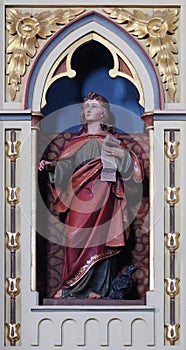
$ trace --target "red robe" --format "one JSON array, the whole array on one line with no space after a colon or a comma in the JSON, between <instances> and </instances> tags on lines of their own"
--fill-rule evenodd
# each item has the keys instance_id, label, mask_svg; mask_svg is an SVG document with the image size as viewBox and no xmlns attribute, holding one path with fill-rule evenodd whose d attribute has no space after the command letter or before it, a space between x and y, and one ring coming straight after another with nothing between
<instances>
[{"instance_id":1,"label":"red robe","mask_svg":"<svg viewBox=\"0 0 186 350\"><path fill-rule=\"evenodd\" d=\"M70 178L66 189L62 191L61 188L53 188L52 192L55 198L54 207L57 212L66 213L64 227L66 234L66 242L64 248L64 256L62 270L62 279L63 283L62 288L68 288L74 285L98 262L104 259L109 258L119 253L125 245L130 233L130 225L128 215L127 200L125 190L125 184L129 183L134 185L143 180L143 169L136 155L132 152L130 152L133 162L133 166L129 174L127 171L126 177L118 174L116 182L109 182L101 181L100 176L102 168L101 158L97 157L94 159L88 160L86 164L78 168ZM71 158L76 152L80 151L82 146L92 138L97 138L99 142L103 142L105 136L94 135L94 136L86 134L76 137L70 141L66 147L61 152L57 159L58 161ZM121 147L126 148L123 142Z\"/></svg>"}]
</instances>

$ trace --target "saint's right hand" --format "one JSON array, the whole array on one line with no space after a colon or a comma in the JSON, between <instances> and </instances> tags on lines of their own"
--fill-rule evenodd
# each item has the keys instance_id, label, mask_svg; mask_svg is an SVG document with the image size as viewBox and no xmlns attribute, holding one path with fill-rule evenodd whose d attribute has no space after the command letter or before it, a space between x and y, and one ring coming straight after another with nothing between
<instances>
[{"instance_id":1,"label":"saint's right hand","mask_svg":"<svg viewBox=\"0 0 186 350\"><path fill-rule=\"evenodd\" d=\"M48 165L52 163L52 162L44 160L41 160L39 164L39 168L38 166L39 171L43 171L46 165Z\"/></svg>"}]
</instances>

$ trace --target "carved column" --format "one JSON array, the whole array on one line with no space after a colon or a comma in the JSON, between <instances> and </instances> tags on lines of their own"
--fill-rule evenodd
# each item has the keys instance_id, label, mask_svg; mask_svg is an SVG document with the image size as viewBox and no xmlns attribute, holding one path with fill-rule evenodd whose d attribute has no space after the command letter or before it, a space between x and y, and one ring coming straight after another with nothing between
<instances>
[{"instance_id":1,"label":"carved column","mask_svg":"<svg viewBox=\"0 0 186 350\"><path fill-rule=\"evenodd\" d=\"M176 265L176 257L175 252L179 245L179 234L176 230L176 221L175 223L176 215L176 205L179 201L179 187L175 185L176 173L176 168L175 161L178 156L178 149L179 141L175 141L176 130L171 130L168 132L169 140L165 141L165 154L169 161L169 186L166 187L166 201L169 207L168 210L169 220L169 232L165 233L166 243L166 247L169 252L169 277L165 277L166 289L166 293L169 297L169 323L165 325L166 331L166 338L170 343L171 346L175 345L175 342L179 339L179 335L178 330L180 326L179 324L176 324L176 297L179 293L179 283L180 279L176 275L175 269Z\"/></svg>"},{"instance_id":2,"label":"carved column","mask_svg":"<svg viewBox=\"0 0 186 350\"><path fill-rule=\"evenodd\" d=\"M154 237L153 224L154 220L153 209L154 189L154 179L153 181L154 173L154 165L153 167L154 162L153 157L153 153L154 131L154 123L153 112L146 112L141 116L144 121L146 125L146 130L148 131L149 135L149 172L150 176L149 181L149 185L150 215L150 240L149 261L150 270L149 275L149 290L152 291L154 290Z\"/></svg>"},{"instance_id":3,"label":"carved column","mask_svg":"<svg viewBox=\"0 0 186 350\"><path fill-rule=\"evenodd\" d=\"M31 289L32 291L36 291L36 241L36 227L37 221L36 223L37 203L37 184L38 180L37 177L38 169L37 148L37 134L39 130L39 123L43 117L43 115L39 112L32 112L32 131L31 129L32 141L32 205L31 212L32 210L31 221L31 274Z\"/></svg>"},{"instance_id":4,"label":"carved column","mask_svg":"<svg viewBox=\"0 0 186 350\"><path fill-rule=\"evenodd\" d=\"M16 164L16 160L19 156L19 151L20 141L17 140L16 130L12 129L9 133L11 139L6 141L6 155L10 161L10 185L6 187L7 195L7 202L9 205L10 210L9 215L9 229L6 233L7 237L7 247L10 253L9 258L9 277L6 278L7 282L7 293L10 299L10 310L9 321L10 322L6 323L7 329L7 338L9 341L11 346L15 346L20 337L19 333L20 323L17 323L16 310L16 296L20 294L20 289L19 285L20 279L17 275L17 270L16 265L17 261L16 256L16 250L20 248L19 239L20 233L16 229L16 207L19 202L19 193L20 189L16 185L16 175L17 171Z\"/></svg>"}]
</instances>

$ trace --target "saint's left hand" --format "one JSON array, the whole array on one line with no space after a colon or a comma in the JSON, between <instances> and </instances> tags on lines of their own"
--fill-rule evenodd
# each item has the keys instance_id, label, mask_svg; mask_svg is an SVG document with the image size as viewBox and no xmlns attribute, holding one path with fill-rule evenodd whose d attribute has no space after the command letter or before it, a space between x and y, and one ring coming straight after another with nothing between
<instances>
[{"instance_id":1,"label":"saint's left hand","mask_svg":"<svg viewBox=\"0 0 186 350\"><path fill-rule=\"evenodd\" d=\"M105 152L107 156L113 156L117 157L121 159L123 159L124 155L124 153L123 148L117 147L110 147L103 145L102 147Z\"/></svg>"}]
</instances>

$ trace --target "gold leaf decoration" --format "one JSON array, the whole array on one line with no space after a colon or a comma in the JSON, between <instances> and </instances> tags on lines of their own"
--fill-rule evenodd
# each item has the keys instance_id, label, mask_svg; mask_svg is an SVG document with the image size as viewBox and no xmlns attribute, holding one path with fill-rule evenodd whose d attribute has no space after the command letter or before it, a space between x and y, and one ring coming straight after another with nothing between
<instances>
[{"instance_id":1,"label":"gold leaf decoration","mask_svg":"<svg viewBox=\"0 0 186 350\"><path fill-rule=\"evenodd\" d=\"M162 11L158 10L154 12L152 16L139 10L135 10L131 13L122 8L105 8L104 10L109 16L111 18L115 19L118 24L123 24L126 30L139 39L145 39L148 50L149 56L154 59L159 71L160 76L162 76L162 81L173 103L175 99L176 90L178 70L178 61L177 56L178 52L176 44L176 40L173 36L177 28L176 23L179 18L179 13L178 9L169 9Z\"/></svg>"},{"instance_id":2,"label":"gold leaf decoration","mask_svg":"<svg viewBox=\"0 0 186 350\"><path fill-rule=\"evenodd\" d=\"M30 58L33 58L37 52L37 48L39 47L38 39L45 39L57 31L60 25L64 25L66 24L84 11L84 9L66 9L59 9L53 12L49 11L45 11L32 15L29 13L23 13L17 9L7 8L6 13L6 27L10 35L7 48L7 53L9 56L7 62L7 69L6 73L8 76L8 83L10 86L10 92L11 100L14 101L16 97L16 94L19 89L19 84L21 84L21 77L26 73L26 68L30 63Z\"/></svg>"}]
</instances>

